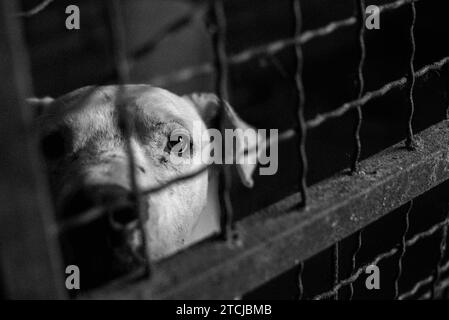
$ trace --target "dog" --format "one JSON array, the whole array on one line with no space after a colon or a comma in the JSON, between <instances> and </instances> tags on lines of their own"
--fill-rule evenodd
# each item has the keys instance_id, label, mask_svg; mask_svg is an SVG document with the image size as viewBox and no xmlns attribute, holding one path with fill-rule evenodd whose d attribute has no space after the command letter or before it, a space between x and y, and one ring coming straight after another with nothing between
<instances>
[{"instance_id":1,"label":"dog","mask_svg":"<svg viewBox=\"0 0 449 320\"><path fill-rule=\"evenodd\" d=\"M228 103L222 102L213 94L195 94L180 96L163 89L147 85L127 85L122 87L116 86L84 87L57 98L31 99L27 101L39 111L38 122L41 148L48 173L50 189L55 203L58 221L82 219L83 214L99 207L100 214L97 223L102 220L101 227L88 231L78 232L75 238L71 237L72 247L66 250L74 252L73 242L83 242L77 255L85 255L86 246L94 252L89 264L98 268L102 262L106 269L111 260L101 259L99 241L112 248L123 256L134 257L146 249L151 260L159 260L178 251L206 234L219 230L219 208L217 201L215 175L211 169L205 170L194 176L170 185L156 192L142 196L144 233L139 235L138 216L133 197L129 149L134 157L135 185L141 190L161 186L174 179L199 170L204 162L198 149L206 148L212 142L207 130L224 124L228 127L254 131L255 135L243 141L241 136L236 137L243 154L258 159L256 144L265 145L265 139L239 117ZM245 163L238 166L238 171L245 185L251 186L255 163ZM120 110L125 110L130 130L129 141L125 135ZM205 220L208 229L198 236L198 226L205 225ZM200 136L192 134L194 124L201 132ZM108 234L108 240L104 239L103 234ZM90 240L91 236L98 240Z\"/></svg>"}]
</instances>

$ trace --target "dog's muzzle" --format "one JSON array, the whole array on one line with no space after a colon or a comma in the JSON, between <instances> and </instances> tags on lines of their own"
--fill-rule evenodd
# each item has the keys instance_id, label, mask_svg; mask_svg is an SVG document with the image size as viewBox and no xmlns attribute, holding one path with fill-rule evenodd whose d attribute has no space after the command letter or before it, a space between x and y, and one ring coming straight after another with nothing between
<instances>
[{"instance_id":1,"label":"dog's muzzle","mask_svg":"<svg viewBox=\"0 0 449 320\"><path fill-rule=\"evenodd\" d=\"M65 197L59 207L60 217L67 221L76 221L73 228L69 229L65 238L64 236L66 246L70 247L71 256L67 258L74 264L84 265L92 277L97 277L100 272L102 277L109 273L112 277L131 270L145 262L145 256L142 231L135 197L129 190L117 185L95 185L76 188L72 193Z\"/></svg>"},{"instance_id":2,"label":"dog's muzzle","mask_svg":"<svg viewBox=\"0 0 449 320\"><path fill-rule=\"evenodd\" d=\"M65 217L72 217L81 216L86 213L94 211L101 212L98 216L103 215L107 217L111 227L115 230L120 230L129 229L135 226L138 221L138 214L135 203L135 199L131 192L121 186L111 185L100 185L96 186L84 186L77 189L63 200L62 211Z\"/></svg>"}]
</instances>

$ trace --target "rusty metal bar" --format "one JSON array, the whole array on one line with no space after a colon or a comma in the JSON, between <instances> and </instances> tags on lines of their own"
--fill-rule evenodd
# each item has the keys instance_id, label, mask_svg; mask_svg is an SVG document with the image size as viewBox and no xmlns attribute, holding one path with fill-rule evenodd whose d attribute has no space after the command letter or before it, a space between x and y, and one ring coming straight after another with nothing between
<instances>
[{"instance_id":1,"label":"rusty metal bar","mask_svg":"<svg viewBox=\"0 0 449 320\"><path fill-rule=\"evenodd\" d=\"M363 229L362 229L358 231L356 235L357 239L357 244L351 258L351 273L354 273L356 269L358 255L362 247L362 239ZM354 296L354 288L353 283L349 283L349 295L348 300L352 300Z\"/></svg>"},{"instance_id":2,"label":"rusty metal bar","mask_svg":"<svg viewBox=\"0 0 449 320\"><path fill-rule=\"evenodd\" d=\"M394 299L397 299L399 295L399 287L400 281L403 271L403 259L406 253L407 246L406 245L406 239L408 234L410 223L410 213L413 207L413 200L409 201L409 206L406 212L405 211L404 228L402 234L401 241L399 245L399 255L398 260L397 273L395 278L394 285L395 292Z\"/></svg>"},{"instance_id":3,"label":"rusty metal bar","mask_svg":"<svg viewBox=\"0 0 449 320\"><path fill-rule=\"evenodd\" d=\"M410 40L410 50L411 48L407 77L407 89L409 106L409 110L407 128L407 135L406 144L407 148L412 149L416 147L414 139L413 128L413 119L415 111L414 91L416 80L414 62L415 64L416 47L416 43L415 39L414 30L416 22L416 7L414 2L410 3L411 19L409 34Z\"/></svg>"},{"instance_id":4,"label":"rusty metal bar","mask_svg":"<svg viewBox=\"0 0 449 320\"><path fill-rule=\"evenodd\" d=\"M0 90L1 103L0 110L0 227L0 260L1 280L6 298L13 299L57 299L66 297L62 278L63 274L56 234L51 232L54 222L45 180L42 174L35 137L31 132L32 110L25 103L25 98L31 96L31 82L27 51L22 38L22 30L18 20L14 14L17 10L16 1L0 1L0 72L3 81Z\"/></svg>"},{"instance_id":5,"label":"rusty metal bar","mask_svg":"<svg viewBox=\"0 0 449 320\"><path fill-rule=\"evenodd\" d=\"M122 99L126 93L126 84L130 84L130 71L126 51L126 41L125 26L122 14L121 0L114 0L108 2L113 40L113 50L116 68L118 73L119 85L120 85L116 100L116 106L118 113L118 123L125 139L126 152L128 157L129 175L132 191L135 198L136 207L138 212L139 225L140 233L143 249L142 257L138 257L144 263L144 272L145 276L149 277L151 272L150 257L145 224L147 212L141 192L138 185L136 171L136 161L132 141L134 132L134 125L131 121L129 108Z\"/></svg>"},{"instance_id":6,"label":"rusty metal bar","mask_svg":"<svg viewBox=\"0 0 449 320\"><path fill-rule=\"evenodd\" d=\"M307 129L304 115L305 103L305 90L302 77L303 77L303 70L304 60L302 47L300 43L295 46L296 66L295 81L296 95L298 100L297 105L297 132L299 139L299 144L298 148L299 154L299 161L300 167L298 180L299 184L299 190L302 198L301 207L306 207L307 203L307 180L308 164L306 150ZM292 6L293 6L295 29L295 37L301 36L302 28L302 20L303 20L300 0L293 0Z\"/></svg>"},{"instance_id":7,"label":"rusty metal bar","mask_svg":"<svg viewBox=\"0 0 449 320\"><path fill-rule=\"evenodd\" d=\"M358 48L359 52L359 61L357 71L357 99L361 99L365 89L364 69L366 57L365 32L365 0L355 0L355 15L357 18L358 29L357 38L359 46ZM352 157L351 173L357 173L358 165L361 156L362 148L360 133L363 121L363 115L361 105L357 105L354 115L355 120L354 133L354 149Z\"/></svg>"},{"instance_id":8,"label":"rusty metal bar","mask_svg":"<svg viewBox=\"0 0 449 320\"><path fill-rule=\"evenodd\" d=\"M304 262L300 262L298 266L298 283L297 281L298 289L298 300L302 300L304 296L304 289L303 278L304 266L305 266Z\"/></svg>"},{"instance_id":9,"label":"rusty metal bar","mask_svg":"<svg viewBox=\"0 0 449 320\"><path fill-rule=\"evenodd\" d=\"M443 121L416 135L423 143L422 149L412 152L404 148L402 142L360 163L360 168L366 174L352 176L342 173L311 187L307 210L297 210L301 198L300 194L295 194L267 208L244 219L238 223L244 241L242 247L230 249L225 243L218 241L205 241L187 250L156 264L153 280L132 284L118 282L94 292L88 293L81 298L118 298L122 299L143 298L218 299L239 296L261 285L321 251L333 245L338 241L357 231L421 194L449 179L449 121Z\"/></svg>"},{"instance_id":10,"label":"rusty metal bar","mask_svg":"<svg viewBox=\"0 0 449 320\"><path fill-rule=\"evenodd\" d=\"M338 241L334 244L333 249L333 282L334 288L335 288L333 293L334 297L335 300L339 300L339 289L337 286L339 282L340 277L339 276L339 243Z\"/></svg>"},{"instance_id":11,"label":"rusty metal bar","mask_svg":"<svg viewBox=\"0 0 449 320\"><path fill-rule=\"evenodd\" d=\"M221 127L225 122L225 103L229 101L228 78L229 69L228 71L226 44L227 40L226 33L227 25L224 4L224 0L213 0L210 4L211 32L214 55L215 83L216 91L220 99ZM230 166L224 165L220 171L219 191L221 210L221 230L223 238L231 243L238 238L235 227L233 209L230 192L232 184L232 174ZM224 130L223 126L221 129Z\"/></svg>"}]
</instances>

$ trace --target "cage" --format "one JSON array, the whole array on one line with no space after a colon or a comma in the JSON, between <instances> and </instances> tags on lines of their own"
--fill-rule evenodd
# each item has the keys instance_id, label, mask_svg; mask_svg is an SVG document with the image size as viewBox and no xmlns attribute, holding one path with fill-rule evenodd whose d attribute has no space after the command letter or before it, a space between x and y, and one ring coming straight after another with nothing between
<instances>
[{"instance_id":1,"label":"cage","mask_svg":"<svg viewBox=\"0 0 449 320\"><path fill-rule=\"evenodd\" d=\"M0 90L2 100L0 169L2 173L0 243L1 296L5 298L150 299L425 299L449 298L448 214L449 130L447 119L449 100L449 57L447 4L444 0L350 1L265 0L93 1L10 1L0 3L1 72L5 81ZM275 176L255 176L252 190L241 185L235 168L224 166L220 172L219 196L221 207L220 231L160 261L152 262L146 254L137 267L111 275L102 269L101 252L86 239L87 229L75 230L93 223L89 213L64 221L56 220L35 128L35 110L25 103L25 98L60 95L87 84L119 84L119 96L126 94L126 83L149 83L182 94L197 91L215 92L224 101L229 101L239 115L256 128L279 129L279 164ZM64 268L73 262L67 255L75 238L92 264L100 265L99 272L86 277L91 284L84 290L74 292L66 289ZM142 197L187 180L207 170L208 166L149 190L139 190L130 168L132 190L139 213L139 227L143 227ZM126 108L116 107L122 120L130 167L134 168L131 139L132 133ZM81 26L69 31L65 24L70 4L79 7ZM369 266L379 267L381 287L371 291L366 284ZM367 17L380 18L380 28L368 28Z\"/></svg>"}]
</instances>

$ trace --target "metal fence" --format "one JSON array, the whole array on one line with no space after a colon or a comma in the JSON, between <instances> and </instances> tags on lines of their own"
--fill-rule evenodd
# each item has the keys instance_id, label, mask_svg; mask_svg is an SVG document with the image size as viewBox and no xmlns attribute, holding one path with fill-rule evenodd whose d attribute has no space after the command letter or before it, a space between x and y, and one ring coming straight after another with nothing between
<instances>
[{"instance_id":1,"label":"metal fence","mask_svg":"<svg viewBox=\"0 0 449 320\"><path fill-rule=\"evenodd\" d=\"M119 0L108 1L114 44L114 55L120 84L128 83L130 65L151 52L164 37L181 29L194 17L204 15L209 21L214 53L214 62L185 68L172 74L152 79L152 83L158 85L189 80L201 74L214 73L216 91L222 101L228 100L228 70L231 65L237 65L262 56L269 56L290 48L295 48L296 60L297 125L281 134L281 141L298 138L300 159L299 192L240 221L235 221L230 197L231 175L227 166L222 170L220 194L223 206L222 237L202 242L174 256L152 265L146 256L145 270L83 295L79 298L238 298L288 270L298 267L298 296L303 297L302 272L305 261L332 245L334 275L331 290L315 295L313 299L338 298L340 289L349 286L353 298L352 284L361 276L367 265L376 264L392 256L399 256L394 299L412 298L424 286L431 285L431 290L422 297L433 297L449 285L443 276L449 269L449 263L445 259L448 223L447 218L421 233L408 235L409 209L405 215L405 222L400 243L369 261L360 262L358 258L362 245L364 227L406 203L411 210L415 198L449 178L449 129L445 120L416 135L413 128L415 82L432 72L448 68L449 56L415 70L415 47L414 28L417 14L415 4L419 0L399 0L380 6L381 12L406 7L410 15L410 36L409 68L406 75L373 91L365 91L364 65L366 56L365 37L365 0L354 0L354 15L313 30L302 31L301 0L291 0L291 9L295 17L295 33L289 38L248 49L233 55L227 55L225 0L195 1L196 8L189 16L185 16L129 56L125 47L125 35ZM31 130L33 126L22 101L31 94L28 76L26 50L21 38L20 21L16 19L17 7L11 2L1 4L1 36L3 61L1 70L10 78L1 93L7 113L1 123L11 123L1 132L12 140L1 145L1 150L9 150L8 156L0 165L8 183L17 178L5 172L23 161L29 173L11 187L1 184L14 201L2 215L1 232L8 240L1 243L1 259L6 297L66 297L63 287L61 261L58 253L56 240L59 233L99 218L91 212L56 226L51 215L38 168L34 160L37 154ZM313 39L332 35L336 30L356 25L358 30L359 58L357 84L357 97L328 112L305 120L304 111L306 97L302 77L304 62L302 48ZM357 114L353 138L354 144L350 174L342 173L310 187L306 181L308 170L305 146L308 131L350 112ZM403 86L408 92L409 115L406 119L405 148L396 145L360 163L361 148L360 129L363 122L363 106ZM441 232L440 255L435 271L406 291L400 293L398 284L403 267L402 259L408 249L428 237ZM183 176L150 190L139 190L134 175L134 162L130 139L133 130L127 120L128 110L126 105L118 103L120 122L126 137L132 186L139 209L142 197L207 170L207 166L187 176ZM358 244L351 256L351 275L342 279L340 269L340 241L356 232ZM53 1L44 1L41 5L21 15L30 16L44 10ZM21 189L31 177L36 177L24 197ZM23 138L25 150L13 148L18 136ZM28 156L19 162L17 158L20 153ZM13 248L19 248L20 257L13 253ZM25 56L14 56L18 52L23 52ZM17 241L17 234L25 236ZM1 199L2 207L8 201ZM41 214L36 217L36 207Z\"/></svg>"}]
</instances>

